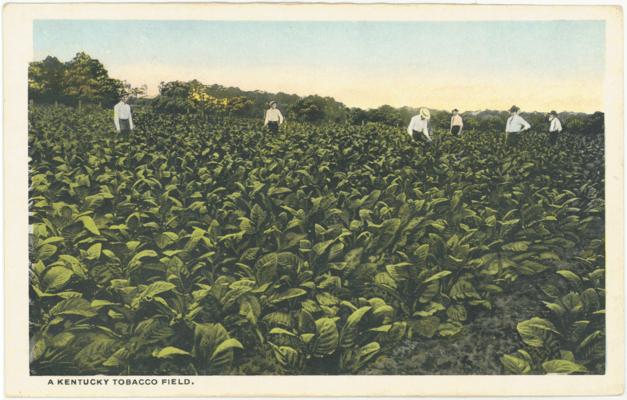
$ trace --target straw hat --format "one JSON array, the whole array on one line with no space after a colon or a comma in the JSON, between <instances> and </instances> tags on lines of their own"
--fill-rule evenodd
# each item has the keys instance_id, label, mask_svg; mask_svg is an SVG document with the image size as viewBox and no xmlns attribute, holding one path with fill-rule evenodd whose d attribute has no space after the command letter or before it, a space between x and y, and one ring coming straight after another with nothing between
<instances>
[{"instance_id":1,"label":"straw hat","mask_svg":"<svg viewBox=\"0 0 627 400\"><path fill-rule=\"evenodd\" d=\"M421 108L419 112L419 115L424 119L430 119L430 111L426 108Z\"/></svg>"},{"instance_id":2,"label":"straw hat","mask_svg":"<svg viewBox=\"0 0 627 400\"><path fill-rule=\"evenodd\" d=\"M270 101L269 104L270 107L274 105L277 105L277 102L275 101Z\"/></svg>"}]
</instances>

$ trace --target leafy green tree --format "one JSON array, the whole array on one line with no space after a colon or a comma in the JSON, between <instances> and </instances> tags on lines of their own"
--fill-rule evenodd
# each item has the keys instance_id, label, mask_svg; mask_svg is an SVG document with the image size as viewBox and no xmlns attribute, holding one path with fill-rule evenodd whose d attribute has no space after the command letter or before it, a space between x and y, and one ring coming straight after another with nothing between
<instances>
[{"instance_id":1,"label":"leafy green tree","mask_svg":"<svg viewBox=\"0 0 627 400\"><path fill-rule=\"evenodd\" d=\"M297 95L280 92L276 93L272 93L259 90L251 91L245 91L236 87L227 87L215 84L205 86L206 93L217 98L226 98L235 104L237 109L233 111L233 115L243 117L254 118L258 119L262 118L267 108L270 101L277 101L281 109L287 110L293 104L301 98ZM234 100L238 98L245 98L249 101L243 102L240 100Z\"/></svg>"},{"instance_id":2,"label":"leafy green tree","mask_svg":"<svg viewBox=\"0 0 627 400\"><path fill-rule=\"evenodd\" d=\"M124 90L124 83L118 80L110 78L107 71L102 63L83 52L79 52L72 60L67 63L64 73L64 91L66 95L77 103L79 107L84 103L93 103L108 106L114 105Z\"/></svg>"},{"instance_id":3,"label":"leafy green tree","mask_svg":"<svg viewBox=\"0 0 627 400\"><path fill-rule=\"evenodd\" d=\"M189 82L175 81L169 82L161 82L159 86L159 95L154 99L152 103L156 110L163 112L174 113L189 113L194 107L193 101L191 99L190 95L192 86Z\"/></svg>"},{"instance_id":4,"label":"leafy green tree","mask_svg":"<svg viewBox=\"0 0 627 400\"><path fill-rule=\"evenodd\" d=\"M63 79L65 71L65 65L55 57L49 56L43 60L30 63L28 70L29 78L28 91L30 100L41 103L53 103L62 101L63 97Z\"/></svg>"},{"instance_id":5,"label":"leafy green tree","mask_svg":"<svg viewBox=\"0 0 627 400\"><path fill-rule=\"evenodd\" d=\"M452 113L448 111L436 110L431 110L431 117L430 122L433 129L448 131L450 127L450 122L452 115Z\"/></svg>"},{"instance_id":6,"label":"leafy green tree","mask_svg":"<svg viewBox=\"0 0 627 400\"><path fill-rule=\"evenodd\" d=\"M319 96L308 96L299 100L289 108L289 112L296 120L306 122L315 123L319 123L323 121L325 117L325 111L324 99Z\"/></svg>"},{"instance_id":7,"label":"leafy green tree","mask_svg":"<svg viewBox=\"0 0 627 400\"><path fill-rule=\"evenodd\" d=\"M238 96L228 100L228 111L231 115L240 116L246 116L250 115L252 110L253 110L254 104L252 100L246 97L242 96Z\"/></svg>"},{"instance_id":8,"label":"leafy green tree","mask_svg":"<svg viewBox=\"0 0 627 400\"><path fill-rule=\"evenodd\" d=\"M382 106L368 111L368 120L371 122L378 122L393 126L399 126L403 125L403 121L400 112L396 109L391 106L387 105Z\"/></svg>"},{"instance_id":9,"label":"leafy green tree","mask_svg":"<svg viewBox=\"0 0 627 400\"><path fill-rule=\"evenodd\" d=\"M603 135L605 130L604 121L604 113L600 112L596 112L592 114L588 120L588 124L586 134Z\"/></svg>"},{"instance_id":10,"label":"leafy green tree","mask_svg":"<svg viewBox=\"0 0 627 400\"><path fill-rule=\"evenodd\" d=\"M357 107L354 107L349 109L348 114L348 118L349 122L355 125L361 125L367 122L368 122L368 113L367 111Z\"/></svg>"}]
</instances>

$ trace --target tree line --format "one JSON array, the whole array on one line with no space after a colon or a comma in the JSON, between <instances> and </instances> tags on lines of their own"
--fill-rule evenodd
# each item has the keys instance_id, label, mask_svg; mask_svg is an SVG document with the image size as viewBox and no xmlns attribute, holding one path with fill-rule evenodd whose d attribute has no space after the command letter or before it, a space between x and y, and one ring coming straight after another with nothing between
<instances>
[{"instance_id":1,"label":"tree line","mask_svg":"<svg viewBox=\"0 0 627 400\"><path fill-rule=\"evenodd\" d=\"M104 65L98 60L83 52L79 52L70 60L62 63L57 57L49 56L40 61L30 62L28 69L28 90L29 100L41 104L62 104L80 107L84 104L99 105L105 107L111 106L117 102L122 94L126 94L136 97L145 94L146 87L133 87L126 82L110 77Z\"/></svg>"},{"instance_id":2,"label":"tree line","mask_svg":"<svg viewBox=\"0 0 627 400\"><path fill-rule=\"evenodd\" d=\"M288 119L316 124L323 123L358 124L379 123L400 128L406 126L413 115L417 114L419 107L394 107L386 105L371 109L349 107L331 97L325 97L316 95L302 96L280 92L272 93L258 90L246 91L236 87L226 87L218 84L206 85L197 80L162 82L159 87L159 95L150 99L142 97L146 94L146 87L134 87L123 81L109 77L108 72L102 63L81 51L68 62L62 62L55 57L49 56L41 61L29 63L29 100L38 103L58 103L80 107L84 104L94 104L109 107L116 103L121 95L129 95L132 103L153 108L157 111L165 113L201 113L206 116L234 116L246 118L262 118L270 100L276 100ZM604 132L604 113L598 112L591 114L563 112L558 115L566 130L574 133L589 134L600 134ZM477 112L463 112L464 130L501 131L508 116L508 111L484 110ZM431 124L433 128L448 130L451 115L449 111L431 110ZM523 113L524 118L535 128L548 127L545 113L539 112Z\"/></svg>"}]
</instances>

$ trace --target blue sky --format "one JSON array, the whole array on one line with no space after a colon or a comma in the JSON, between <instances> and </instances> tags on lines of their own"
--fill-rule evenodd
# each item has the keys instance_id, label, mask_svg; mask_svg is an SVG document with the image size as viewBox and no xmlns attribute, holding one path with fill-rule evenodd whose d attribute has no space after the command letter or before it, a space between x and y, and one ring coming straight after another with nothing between
<instances>
[{"instance_id":1,"label":"blue sky","mask_svg":"<svg viewBox=\"0 0 627 400\"><path fill-rule=\"evenodd\" d=\"M160 80L189 79L197 78L207 83L218 83L268 91L309 92L337 97L349 105L372 106L383 104L401 105L418 101L440 103L459 92L454 87L465 88L476 100L464 99L465 107L483 108L497 106L499 96L486 97L480 87L499 92L504 99L510 90L525 89L530 94L551 88L564 91L573 108L600 107L604 62L604 23L597 21L400 22L352 21L315 22L297 21L282 22L260 21L129 21L41 20L34 23L34 60L53 54L65 62L79 51L84 51L103 62L114 76L138 85L146 83L153 94ZM595 104L584 105L573 88L580 81L590 95L598 97ZM529 107L540 107L542 102L530 98ZM592 83L599 89L590 93ZM506 105L514 100L507 97Z\"/></svg>"}]
</instances>

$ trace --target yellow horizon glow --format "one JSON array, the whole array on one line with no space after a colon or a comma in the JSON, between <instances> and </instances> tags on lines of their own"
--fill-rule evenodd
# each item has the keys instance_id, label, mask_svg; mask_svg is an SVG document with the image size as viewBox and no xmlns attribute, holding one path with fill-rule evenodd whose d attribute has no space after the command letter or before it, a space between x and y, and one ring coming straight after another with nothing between
<instances>
[{"instance_id":1,"label":"yellow horizon glow","mask_svg":"<svg viewBox=\"0 0 627 400\"><path fill-rule=\"evenodd\" d=\"M558 78L528 75L523 72L508 75L461 76L439 71L414 71L390 68L383 70L367 72L343 67L320 67L289 65L249 68L203 68L160 65L126 65L110 67L110 76L124 80L136 86L147 84L149 96L158 95L158 83L178 80L185 81L196 79L205 84L215 84L238 87L246 91L259 90L275 93L281 92L303 96L310 95L330 96L350 107L375 108L385 104L396 107L408 106L413 107L424 106L434 109L456 109L473 111L487 109L506 110L514 103L524 111L547 111L551 110L581 112L603 111L603 82L600 77L562 76Z\"/></svg>"}]
</instances>

